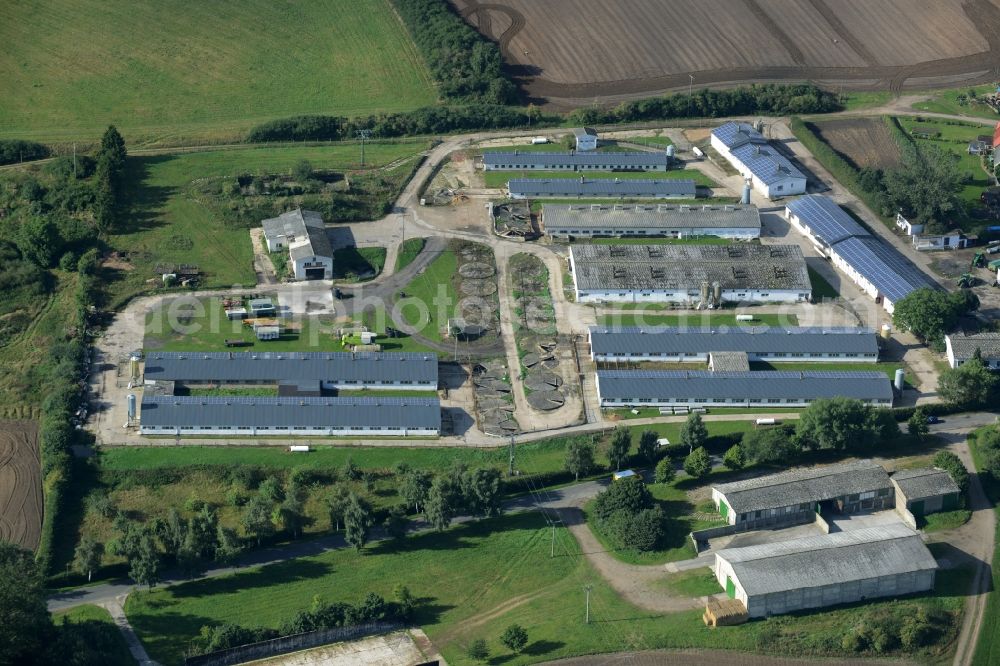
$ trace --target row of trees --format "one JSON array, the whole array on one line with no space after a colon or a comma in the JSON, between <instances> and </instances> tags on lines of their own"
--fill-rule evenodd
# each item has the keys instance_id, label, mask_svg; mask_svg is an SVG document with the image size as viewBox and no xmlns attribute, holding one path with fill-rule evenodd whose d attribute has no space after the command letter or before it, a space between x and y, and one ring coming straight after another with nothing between
<instances>
[{"instance_id":1,"label":"row of trees","mask_svg":"<svg viewBox=\"0 0 1000 666\"><path fill-rule=\"evenodd\" d=\"M460 17L446 0L393 0L393 5L405 24L438 84L438 88L443 97L457 101L483 101L493 104L510 104L516 102L518 94L516 87L503 75L501 54L498 45L487 40Z\"/></svg>"},{"instance_id":2,"label":"row of trees","mask_svg":"<svg viewBox=\"0 0 1000 666\"><path fill-rule=\"evenodd\" d=\"M43 159L50 155L50 150L44 145L36 142L21 140L0 140L0 165L19 163L19 162Z\"/></svg>"}]
</instances>

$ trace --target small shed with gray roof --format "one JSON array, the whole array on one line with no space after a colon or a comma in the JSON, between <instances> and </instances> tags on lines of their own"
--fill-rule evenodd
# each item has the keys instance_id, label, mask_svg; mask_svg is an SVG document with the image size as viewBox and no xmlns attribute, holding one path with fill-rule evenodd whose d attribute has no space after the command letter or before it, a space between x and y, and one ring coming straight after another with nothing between
<instances>
[{"instance_id":1,"label":"small shed with gray roof","mask_svg":"<svg viewBox=\"0 0 1000 666\"><path fill-rule=\"evenodd\" d=\"M901 523L809 537L774 543L722 550L715 553L714 575L730 598L742 601L750 617L762 617L861 601L872 598L901 596L933 589L937 563L917 533Z\"/></svg>"},{"instance_id":2,"label":"small shed with gray roof","mask_svg":"<svg viewBox=\"0 0 1000 666\"><path fill-rule=\"evenodd\" d=\"M759 238L761 230L760 212L754 205L709 205L699 206L670 204L602 205L581 205L547 204L542 208L542 221L545 232L553 236L582 238L610 236L662 236L680 238L695 236L712 236L744 240Z\"/></svg>"},{"instance_id":3,"label":"small shed with gray roof","mask_svg":"<svg viewBox=\"0 0 1000 666\"><path fill-rule=\"evenodd\" d=\"M812 522L820 511L852 513L890 509L894 506L893 485L883 467L872 462L853 462L842 464L796 470L713 486L712 498L722 517L741 531L769 528L779 528Z\"/></svg>"},{"instance_id":4,"label":"small shed with gray roof","mask_svg":"<svg viewBox=\"0 0 1000 666\"><path fill-rule=\"evenodd\" d=\"M946 348L946 357L951 368L956 368L975 357L978 352L983 363L991 370L1000 370L1000 332L988 331L974 334L956 333L945 336Z\"/></svg>"},{"instance_id":5,"label":"small shed with gray roof","mask_svg":"<svg viewBox=\"0 0 1000 666\"><path fill-rule=\"evenodd\" d=\"M726 351L722 352L710 352L708 362L710 371L729 372L745 372L750 370L749 362L747 353L742 351Z\"/></svg>"},{"instance_id":6,"label":"small shed with gray roof","mask_svg":"<svg viewBox=\"0 0 1000 666\"><path fill-rule=\"evenodd\" d=\"M319 212L297 209L282 214L275 218L267 219L262 221L265 243L269 252L288 251L294 276L298 280L311 279L331 279L333 274L333 251L322 216Z\"/></svg>"},{"instance_id":7,"label":"small shed with gray roof","mask_svg":"<svg viewBox=\"0 0 1000 666\"><path fill-rule=\"evenodd\" d=\"M959 508L961 501L961 493L958 486L947 471L936 468L919 468L899 471L893 474L890 480L895 490L896 508L904 508L916 517L942 511L949 511Z\"/></svg>"}]
</instances>

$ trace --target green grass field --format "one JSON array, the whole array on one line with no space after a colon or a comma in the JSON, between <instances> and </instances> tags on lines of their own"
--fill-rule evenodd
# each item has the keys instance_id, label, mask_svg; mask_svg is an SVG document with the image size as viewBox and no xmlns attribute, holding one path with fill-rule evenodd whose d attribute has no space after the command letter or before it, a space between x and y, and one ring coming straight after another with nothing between
<instances>
[{"instance_id":1,"label":"green grass field","mask_svg":"<svg viewBox=\"0 0 1000 666\"><path fill-rule=\"evenodd\" d=\"M109 612L103 608L95 605L85 604L65 611L54 613L54 619L58 622L66 621L71 624L82 625L88 636L87 643L91 649L100 650L101 663L110 666L132 666L136 663L125 640Z\"/></svg>"},{"instance_id":2,"label":"green grass field","mask_svg":"<svg viewBox=\"0 0 1000 666\"><path fill-rule=\"evenodd\" d=\"M359 167L360 151L356 144L336 144L329 146L244 147L230 150L219 150L148 157L133 157L128 160L128 192L133 208L126 231L112 235L108 240L111 247L127 254L127 262L111 274L109 289L113 306L151 287L146 280L157 278L154 268L159 264L195 264L204 272L199 288L220 288L254 284L256 280L252 267L252 247L247 229L226 224L207 202L199 200L191 185L199 179L250 173L262 174L288 171L301 160L307 160L317 169L347 170ZM419 152L427 146L425 142L393 142L389 143L369 143L366 148L366 161L370 167L378 167Z\"/></svg>"},{"instance_id":3,"label":"green grass field","mask_svg":"<svg viewBox=\"0 0 1000 666\"><path fill-rule=\"evenodd\" d=\"M167 589L132 593L127 604L128 618L154 659L168 666L180 664L185 647L204 625L224 622L276 626L310 604L315 595L326 601L358 602L371 590L390 598L395 584L406 584L419 601L414 622L424 629L449 663L461 666L474 663L465 655L469 641L486 638L495 663L522 665L573 655L659 648L703 647L803 656L842 656L841 635L874 616L907 617L922 608L942 610L953 618L962 605L968 582L967 570L940 572L936 593L899 600L888 600L770 619L717 630L706 629L701 620L701 609L667 615L638 609L619 598L581 554L572 536L564 528L556 528L556 557L550 557L550 529L540 514L526 513L456 527L444 532L410 537L399 545L372 545L360 553L339 550L212 580L193 582ZM501 633L512 622L528 628L528 645L516 656L498 642ZM942 659L955 632L951 626L937 646L922 650L920 657ZM584 585L592 585L590 598L591 624L584 624Z\"/></svg>"},{"instance_id":4,"label":"green grass field","mask_svg":"<svg viewBox=\"0 0 1000 666\"><path fill-rule=\"evenodd\" d=\"M435 103L436 96L429 72L387 0L327 1L281 3L224 1L194 4L177 0L112 0L57 0L47 3L10 5L0 26L0 100L0 137L95 141L109 123L118 124L130 146L239 139L250 126L269 119L300 114L356 115L407 110Z\"/></svg>"},{"instance_id":5,"label":"green grass field","mask_svg":"<svg viewBox=\"0 0 1000 666\"><path fill-rule=\"evenodd\" d=\"M411 238L403 241L399 248L396 259L395 270L400 271L414 261L423 249L426 243L426 238Z\"/></svg>"},{"instance_id":6,"label":"green grass field","mask_svg":"<svg viewBox=\"0 0 1000 666\"><path fill-rule=\"evenodd\" d=\"M525 178L536 179L578 179L582 175L591 180L605 179L640 180L694 180L697 186L715 188L718 184L700 171L693 169L665 171L637 172L587 171L584 175L578 172L530 171L483 171L484 186L492 188L504 188L509 180Z\"/></svg>"},{"instance_id":7,"label":"green grass field","mask_svg":"<svg viewBox=\"0 0 1000 666\"><path fill-rule=\"evenodd\" d=\"M334 251L334 280L363 281L372 279L381 273L385 263L387 251L385 247L365 247L361 248L342 248Z\"/></svg>"},{"instance_id":8,"label":"green grass field","mask_svg":"<svg viewBox=\"0 0 1000 666\"><path fill-rule=\"evenodd\" d=\"M677 314L665 314L651 307L649 312L641 311L598 315L597 324L604 326L668 326L678 327L759 326L798 326L797 316L793 314L753 314L755 320L748 322L737 322L735 313L729 313L706 311L694 311ZM639 310L646 304L634 304L636 307L620 307L624 310ZM619 308L618 303L610 307Z\"/></svg>"},{"instance_id":9,"label":"green grass field","mask_svg":"<svg viewBox=\"0 0 1000 666\"><path fill-rule=\"evenodd\" d=\"M952 115L963 115L1000 120L1000 116L986 104L969 97L970 90L975 92L977 97L982 97L996 90L996 85L988 85L951 89L934 92L929 100L914 104L912 108L917 111L940 113ZM965 103L960 103L959 96L965 96Z\"/></svg>"},{"instance_id":10,"label":"green grass field","mask_svg":"<svg viewBox=\"0 0 1000 666\"><path fill-rule=\"evenodd\" d=\"M453 316L458 300L453 281L457 273L457 258L452 250L446 250L439 255L418 275L404 288L407 304L399 311L407 323L417 329L420 334L429 339L440 341L448 319Z\"/></svg>"}]
</instances>

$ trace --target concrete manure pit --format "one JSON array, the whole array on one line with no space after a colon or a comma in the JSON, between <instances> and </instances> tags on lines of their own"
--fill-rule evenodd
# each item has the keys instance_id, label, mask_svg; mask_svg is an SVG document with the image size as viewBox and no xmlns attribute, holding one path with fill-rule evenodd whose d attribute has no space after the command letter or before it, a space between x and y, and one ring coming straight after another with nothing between
<instances>
[{"instance_id":1,"label":"concrete manure pit","mask_svg":"<svg viewBox=\"0 0 1000 666\"><path fill-rule=\"evenodd\" d=\"M559 389L563 385L563 380L560 376L550 372L540 371L541 372L531 373L525 378L524 383L525 387L533 391L547 391Z\"/></svg>"},{"instance_id":2,"label":"concrete manure pit","mask_svg":"<svg viewBox=\"0 0 1000 666\"><path fill-rule=\"evenodd\" d=\"M459 289L463 295L470 296L489 296L497 293L498 289L495 281L480 279L462 279Z\"/></svg>"},{"instance_id":3,"label":"concrete manure pit","mask_svg":"<svg viewBox=\"0 0 1000 666\"><path fill-rule=\"evenodd\" d=\"M527 396L527 401L532 408L542 411L551 411L562 407L565 403L565 397L559 390L545 390L533 392Z\"/></svg>"},{"instance_id":4,"label":"concrete manure pit","mask_svg":"<svg viewBox=\"0 0 1000 666\"><path fill-rule=\"evenodd\" d=\"M509 381L507 368L503 361L495 360L474 366L473 378L475 401L476 420L481 430L486 434L501 437L520 433L520 427L513 414L512 387Z\"/></svg>"},{"instance_id":5,"label":"concrete manure pit","mask_svg":"<svg viewBox=\"0 0 1000 666\"><path fill-rule=\"evenodd\" d=\"M468 279L483 279L493 277L496 273L496 269L488 263L477 261L470 261L460 266L458 272L461 277Z\"/></svg>"}]
</instances>

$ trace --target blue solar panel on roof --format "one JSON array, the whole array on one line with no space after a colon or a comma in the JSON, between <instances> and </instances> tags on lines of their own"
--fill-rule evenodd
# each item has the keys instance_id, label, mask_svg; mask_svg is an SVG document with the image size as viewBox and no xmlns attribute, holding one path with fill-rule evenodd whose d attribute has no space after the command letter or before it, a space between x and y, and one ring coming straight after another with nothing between
<instances>
[{"instance_id":1,"label":"blue solar panel on roof","mask_svg":"<svg viewBox=\"0 0 1000 666\"><path fill-rule=\"evenodd\" d=\"M786 207L797 217L818 237L830 246L849 237L865 237L871 235L835 202L827 197L816 195L808 195L791 202Z\"/></svg>"},{"instance_id":2,"label":"blue solar panel on roof","mask_svg":"<svg viewBox=\"0 0 1000 666\"><path fill-rule=\"evenodd\" d=\"M834 251L877 289L883 295L893 302L897 302L913 291L924 287L937 288L936 284L901 254L874 238L849 238L836 244Z\"/></svg>"}]
</instances>

